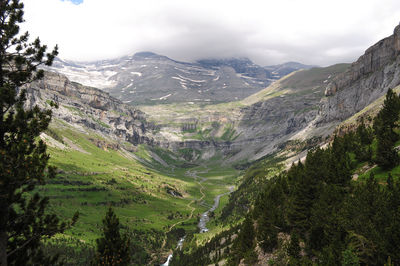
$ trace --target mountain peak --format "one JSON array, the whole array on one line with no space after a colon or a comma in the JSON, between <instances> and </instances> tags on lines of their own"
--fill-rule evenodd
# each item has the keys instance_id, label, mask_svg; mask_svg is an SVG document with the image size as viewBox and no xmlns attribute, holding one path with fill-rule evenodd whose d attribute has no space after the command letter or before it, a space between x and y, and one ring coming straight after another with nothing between
<instances>
[{"instance_id":1,"label":"mountain peak","mask_svg":"<svg viewBox=\"0 0 400 266\"><path fill-rule=\"evenodd\" d=\"M164 59L168 57L161 55L148 51L141 51L143 52L138 52L133 55L133 57L138 58L142 58L140 59L147 58L158 59L162 59L162 58Z\"/></svg>"}]
</instances>

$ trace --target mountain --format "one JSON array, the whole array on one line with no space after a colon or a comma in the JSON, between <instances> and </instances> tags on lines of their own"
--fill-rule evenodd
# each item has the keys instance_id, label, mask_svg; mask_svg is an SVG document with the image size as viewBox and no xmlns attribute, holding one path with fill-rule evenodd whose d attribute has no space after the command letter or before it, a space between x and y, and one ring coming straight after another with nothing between
<instances>
[{"instance_id":1,"label":"mountain","mask_svg":"<svg viewBox=\"0 0 400 266\"><path fill-rule=\"evenodd\" d=\"M152 124L146 122L145 114L139 110L131 106L123 104L121 101L112 97L107 93L98 89L81 85L70 81L63 75L51 72L46 72L45 77L41 80L27 85L28 95L26 104L31 107L35 105L45 108L49 107L48 102L52 100L60 106L53 110L53 117L78 128L86 128L94 131L108 138L121 142L128 142L133 145L146 144L152 144L153 140L151 131L155 128Z\"/></svg>"},{"instance_id":2,"label":"mountain","mask_svg":"<svg viewBox=\"0 0 400 266\"><path fill-rule=\"evenodd\" d=\"M149 52L141 52L133 55L110 60L105 60L93 62L76 62L57 59L51 69L65 75L71 80L85 85L99 88L108 92L113 96L132 105L180 102L198 102L207 103L226 102L240 100L268 86L275 79L269 70L255 64L246 58L216 59L210 59L200 60L194 63L179 62L164 56ZM286 69L286 74L291 70Z\"/></svg>"},{"instance_id":3,"label":"mountain","mask_svg":"<svg viewBox=\"0 0 400 266\"><path fill-rule=\"evenodd\" d=\"M321 103L320 117L318 121L319 124L336 123L346 119L364 108L386 93L389 88L394 88L400 84L400 24L394 30L394 34L381 40L366 50L364 54L355 62L351 65L347 71L334 77L329 83L326 88L324 97Z\"/></svg>"},{"instance_id":4,"label":"mountain","mask_svg":"<svg viewBox=\"0 0 400 266\"><path fill-rule=\"evenodd\" d=\"M345 71L350 66L346 64L339 64L328 67L303 70L292 73L262 90L242 100L228 103L212 104L205 106L193 103L140 106L141 110L148 114L147 119L158 126L159 130L156 134L155 139L168 138L168 142L160 141L160 145L176 151L183 147L195 151L197 156L195 159L206 159L221 153L226 162L253 161L277 151L285 143L291 139L299 139L303 141L313 137L322 138L334 131L335 124L315 126L315 121L319 113L319 105L327 85L333 77Z\"/></svg>"},{"instance_id":5,"label":"mountain","mask_svg":"<svg viewBox=\"0 0 400 266\"><path fill-rule=\"evenodd\" d=\"M285 63L276 65L266 66L263 68L265 69L271 73L271 77L274 79L278 79L287 75L291 73L292 72L302 69L309 69L318 66L312 65L306 65L296 62L287 62Z\"/></svg>"}]
</instances>

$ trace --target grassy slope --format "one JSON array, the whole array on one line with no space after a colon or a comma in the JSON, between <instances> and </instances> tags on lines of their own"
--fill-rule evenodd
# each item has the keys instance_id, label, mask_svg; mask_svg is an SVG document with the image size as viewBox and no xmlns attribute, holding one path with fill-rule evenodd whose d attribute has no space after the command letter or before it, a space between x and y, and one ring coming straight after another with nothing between
<instances>
[{"instance_id":1,"label":"grassy slope","mask_svg":"<svg viewBox=\"0 0 400 266\"><path fill-rule=\"evenodd\" d=\"M395 179L400 179L400 165L390 170L391 171L384 170L379 167L375 165L368 165L367 163L363 163L358 166L354 173L358 175L358 180L364 180L369 177L372 172L376 179L382 182L386 182L389 172L390 172ZM362 110L352 116L341 123L340 127L350 127L357 124L360 118L363 118L367 122L377 115L381 108L385 99L386 95L383 95ZM377 145L376 140L372 143L372 148L375 154ZM399 94L400 92L400 86L398 86L393 89L393 91ZM400 140L396 142L396 146L400 146Z\"/></svg>"},{"instance_id":2,"label":"grassy slope","mask_svg":"<svg viewBox=\"0 0 400 266\"><path fill-rule=\"evenodd\" d=\"M180 227L193 232L197 230L198 216L208 209L216 195L229 191L229 186L233 185L239 172L231 167L227 166L221 168L218 158L202 162L198 165L188 164L168 151L157 148L151 149L144 145L140 145L134 154L135 158L127 151L99 148L90 139L102 140L105 144L114 142L90 131L77 130L64 122L55 120L51 126L51 135L55 138L48 141L51 158L50 163L58 167L61 172L55 179L39 189L41 193L51 198L50 212L54 212L64 219L70 219L75 211L80 211L80 217L76 225L57 239L73 238L90 245L94 245L94 240L100 236L101 221L109 204L113 205L122 225L128 228L142 230L157 230L161 232L167 232L172 226ZM183 194L183 197L175 197L167 193L168 188ZM189 175L187 171L197 173L197 179ZM57 148L55 144L62 148L62 141L67 149ZM154 153L160 158L156 161ZM200 185L200 178L204 178Z\"/></svg>"}]
</instances>

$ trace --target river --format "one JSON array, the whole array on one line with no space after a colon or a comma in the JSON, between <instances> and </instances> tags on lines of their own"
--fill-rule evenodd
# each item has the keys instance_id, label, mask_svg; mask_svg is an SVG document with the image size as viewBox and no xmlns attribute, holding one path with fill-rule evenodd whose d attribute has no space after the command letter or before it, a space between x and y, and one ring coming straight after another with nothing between
<instances>
[{"instance_id":1,"label":"river","mask_svg":"<svg viewBox=\"0 0 400 266\"><path fill-rule=\"evenodd\" d=\"M208 232L208 228L206 227L206 223L209 222L209 213L215 211L215 209L219 206L220 198L225 195L232 193L234 188L232 185L229 189L230 189L230 191L222 194L217 195L214 199L214 203L212 207L201 215L200 220L198 224L198 228L200 229L200 233Z\"/></svg>"},{"instance_id":2,"label":"river","mask_svg":"<svg viewBox=\"0 0 400 266\"><path fill-rule=\"evenodd\" d=\"M220 199L223 196L229 194L233 192L234 188L232 185L229 192L224 193L217 195L214 199L214 203L212 207L201 215L200 220L197 226L200 230L200 234L208 231L208 229L206 226L207 222L209 222L209 213L215 211L219 205ZM167 261L163 264L160 265L162 266L169 266L170 261L173 257L173 253L168 256ZM181 248L183 244L185 237L183 237L178 241L177 248L175 249Z\"/></svg>"}]
</instances>

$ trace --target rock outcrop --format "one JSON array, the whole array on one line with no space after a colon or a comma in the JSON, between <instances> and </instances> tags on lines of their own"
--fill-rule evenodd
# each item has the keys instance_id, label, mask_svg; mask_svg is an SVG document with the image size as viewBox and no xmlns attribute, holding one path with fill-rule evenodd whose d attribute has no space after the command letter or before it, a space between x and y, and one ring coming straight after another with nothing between
<instances>
[{"instance_id":1,"label":"rock outcrop","mask_svg":"<svg viewBox=\"0 0 400 266\"><path fill-rule=\"evenodd\" d=\"M331 123L343 120L358 112L381 96L385 94L389 88L393 88L400 84L400 24L394 30L392 35L380 41L366 50L364 54L355 62L350 67L347 71L335 77L332 82L327 85L325 92L325 98L321 100L320 117L317 124Z\"/></svg>"},{"instance_id":2,"label":"rock outcrop","mask_svg":"<svg viewBox=\"0 0 400 266\"><path fill-rule=\"evenodd\" d=\"M72 125L86 127L119 141L126 141L135 145L143 143L149 144L153 144L152 130L157 129L153 124L146 122L145 114L139 110L124 104L120 101L112 97L106 92L90 87L84 86L70 81L63 75L51 72L46 72L45 76L42 80L34 82L26 86L27 92L27 100L26 104L30 107L37 105L43 108L49 108L49 102L52 101L58 104L59 108L53 108L53 118L65 121ZM106 147L110 149L115 147Z\"/></svg>"}]
</instances>

